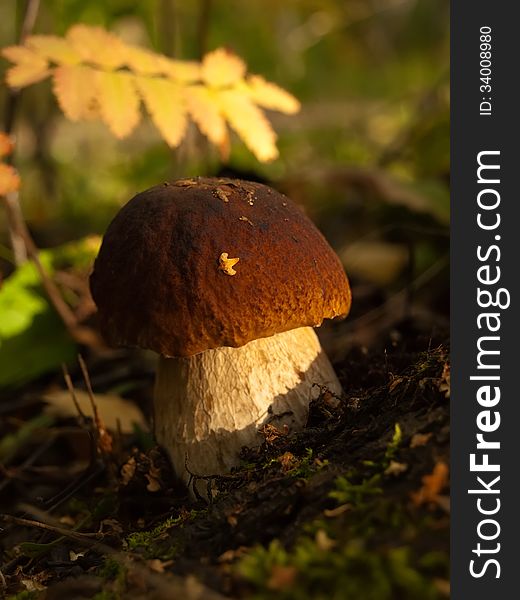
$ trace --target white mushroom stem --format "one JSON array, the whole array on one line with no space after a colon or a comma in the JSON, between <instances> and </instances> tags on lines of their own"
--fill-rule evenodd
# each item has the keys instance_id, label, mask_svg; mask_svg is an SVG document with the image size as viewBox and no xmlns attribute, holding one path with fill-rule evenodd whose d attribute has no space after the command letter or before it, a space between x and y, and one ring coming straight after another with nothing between
<instances>
[{"instance_id":1,"label":"white mushroom stem","mask_svg":"<svg viewBox=\"0 0 520 600\"><path fill-rule=\"evenodd\" d=\"M154 411L156 440L167 450L177 474L187 482L190 478L185 466L193 473L199 475L223 474L239 463L239 453L243 446L253 447L261 444L264 439L257 429L267 422L281 429L286 424L290 431L301 429L307 421L309 401L320 392L313 384L325 385L336 394L342 393L340 384L314 330L308 326L266 338L255 340L239 348L226 347L207 351L188 358L160 358L156 381Z\"/></svg>"}]
</instances>

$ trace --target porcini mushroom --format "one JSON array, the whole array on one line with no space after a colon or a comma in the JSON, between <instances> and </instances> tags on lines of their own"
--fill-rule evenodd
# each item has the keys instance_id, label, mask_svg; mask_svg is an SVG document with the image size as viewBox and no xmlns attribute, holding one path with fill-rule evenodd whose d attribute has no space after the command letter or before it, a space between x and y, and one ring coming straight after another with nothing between
<instances>
[{"instance_id":1,"label":"porcini mushroom","mask_svg":"<svg viewBox=\"0 0 520 600\"><path fill-rule=\"evenodd\" d=\"M351 300L349 284L340 261L316 227L289 198L264 185L232 179L196 178L160 185L137 195L120 210L107 230L89 282L97 306L101 331L112 346L135 346L151 349L160 355L154 396L154 428L157 441L166 449L177 473L187 482L186 464L191 472L200 475L224 473L237 464L241 447L259 445L263 439L257 430L266 422L293 430L305 426L313 384L326 385L333 393L341 393L341 386L313 330L325 319L346 316Z\"/></svg>"}]
</instances>

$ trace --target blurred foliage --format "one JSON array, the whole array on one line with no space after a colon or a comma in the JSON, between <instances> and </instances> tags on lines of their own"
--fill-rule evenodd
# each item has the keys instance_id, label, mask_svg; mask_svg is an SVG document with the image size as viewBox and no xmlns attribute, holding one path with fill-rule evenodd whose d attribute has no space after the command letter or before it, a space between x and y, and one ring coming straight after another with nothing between
<instances>
[{"instance_id":1,"label":"blurred foliage","mask_svg":"<svg viewBox=\"0 0 520 600\"><path fill-rule=\"evenodd\" d=\"M63 324L51 306L41 285L39 275L33 263L25 263L14 272L4 283L0 292L0 388L22 383L75 358L76 350L75 344L67 333ZM58 269L72 267L77 271L85 271L90 265L97 252L99 245L99 239L90 237L49 250L41 251L40 261L51 275Z\"/></svg>"},{"instance_id":2,"label":"blurred foliage","mask_svg":"<svg viewBox=\"0 0 520 600\"><path fill-rule=\"evenodd\" d=\"M226 45L246 59L252 72L259 72L290 90L305 104L298 118L274 115L274 127L280 134L281 158L271 165L259 165L240 144L233 144L230 164L275 179L327 165L374 166L391 150L386 167L404 179L435 178L446 171L448 156L448 2L435 0L289 0L281 4L272 0L209 2L209 14L205 22L203 2L189 2L118 0L86 2L50 0L42 4L34 32L63 34L72 23L82 22L107 26L129 42L141 44L181 59L195 59L205 50ZM79 224L83 233L103 230L111 214L134 193L170 177L214 173L219 167L217 156L192 129L183 147L173 152L155 138L151 126L142 126L126 143L115 140L99 126L69 124L61 116L50 93L50 86L42 83L24 93L19 122L17 160L26 181L23 192L24 208L33 225L44 229L49 220L59 221L62 238L74 238ZM1 46L17 42L12 24L19 19L24 2L1 4L0 37Z\"/></svg>"},{"instance_id":3,"label":"blurred foliage","mask_svg":"<svg viewBox=\"0 0 520 600\"><path fill-rule=\"evenodd\" d=\"M303 600L311 597L316 600L349 600L355 598L368 598L382 600L397 598L404 600L434 600L441 597L430 581L414 566L410 550L405 547L388 548L378 552L368 549L359 538L340 546L335 540L329 540L330 545L339 547L332 550L323 547L323 542L305 536L299 539L292 551L286 551L278 540L273 540L267 548L256 547L239 563L238 570L241 576L253 585L256 592L252 597L258 600L264 599Z\"/></svg>"},{"instance_id":4,"label":"blurred foliage","mask_svg":"<svg viewBox=\"0 0 520 600\"><path fill-rule=\"evenodd\" d=\"M177 59L199 59L205 52L224 45L246 60L250 69L283 86L303 103L298 116L269 115L278 136L279 159L261 166L242 144L232 143L229 161L223 166L217 153L191 125L181 146L174 151L158 139L151 124L143 122L127 140L117 141L99 123L70 123L60 114L47 81L23 91L17 116L15 162L23 181L21 195L24 211L35 238L41 247L51 247L93 233L102 233L118 208L137 192L168 179L220 173L223 167L242 178L264 178L304 205L340 255L354 283L378 285L385 297L396 293L417 280L423 291L421 301L447 313L448 275L445 262L448 250L449 188L449 6L448 0L249 0L190 0L181 3L170 0L67 0L49 0L41 4L34 33L63 35L73 23L100 25L118 34L125 42L139 44ZM42 328L34 339L47 340L49 331L63 331L42 295L34 294L36 284L19 280L34 274L28 266L13 276L8 252L1 250L9 245L5 215L0 212L0 265L4 280L0 298L23 288L31 326ZM25 3L20 1L0 4L0 47L16 43ZM43 358L63 358L71 343L55 334ZM21 348L12 346L12 355L0 357L1 378L8 364L19 362ZM7 89L0 86L0 114L6 114ZM0 76L8 67L7 61L0 61ZM354 314L363 305L354 301ZM355 298L363 295L355 289Z\"/></svg>"}]
</instances>

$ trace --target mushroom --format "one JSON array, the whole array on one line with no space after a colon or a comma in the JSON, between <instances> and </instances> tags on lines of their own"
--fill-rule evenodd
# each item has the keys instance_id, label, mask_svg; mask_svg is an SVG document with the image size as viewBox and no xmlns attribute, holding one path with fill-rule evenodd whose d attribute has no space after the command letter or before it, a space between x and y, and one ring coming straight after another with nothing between
<instances>
[{"instance_id":1,"label":"mushroom","mask_svg":"<svg viewBox=\"0 0 520 600\"><path fill-rule=\"evenodd\" d=\"M341 386L313 329L325 319L347 316L352 301L348 281L340 261L316 227L286 196L262 184L230 179L196 178L156 186L135 196L116 214L105 235L90 280L102 334L110 345L146 347L160 354L154 394L154 429L157 441L165 448L178 475L188 482L189 472L199 475L220 474L238 464L241 447L260 445L263 439L258 429L267 423L292 430L304 427L314 384L326 386L334 393L341 394Z\"/></svg>"}]
</instances>

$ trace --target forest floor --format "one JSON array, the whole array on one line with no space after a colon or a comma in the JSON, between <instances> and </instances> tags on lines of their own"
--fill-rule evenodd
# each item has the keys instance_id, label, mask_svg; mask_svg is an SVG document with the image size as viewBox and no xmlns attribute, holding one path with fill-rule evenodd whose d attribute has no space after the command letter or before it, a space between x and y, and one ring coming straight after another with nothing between
<instances>
[{"instance_id":1,"label":"forest floor","mask_svg":"<svg viewBox=\"0 0 520 600\"><path fill-rule=\"evenodd\" d=\"M42 390L50 381L37 382L14 394L4 393L1 399L0 450L1 553L0 592L9 598L82 599L174 599L263 598L337 600L443 599L449 596L449 351L442 335L435 339L402 325L400 342L388 335L374 351L356 347L334 365L346 392L338 399L324 389L311 405L307 427L300 433L286 433L266 426L262 447L243 451L242 466L230 474L207 481L216 494L212 502L191 499L173 475L163 454L141 428L131 433L104 431L102 424L72 416L50 416L42 410ZM154 372L127 366L134 356L118 354L110 363L87 364L95 391L102 392L105 371L120 372L120 389L130 375L141 382L141 401L151 392Z\"/></svg>"}]
</instances>

